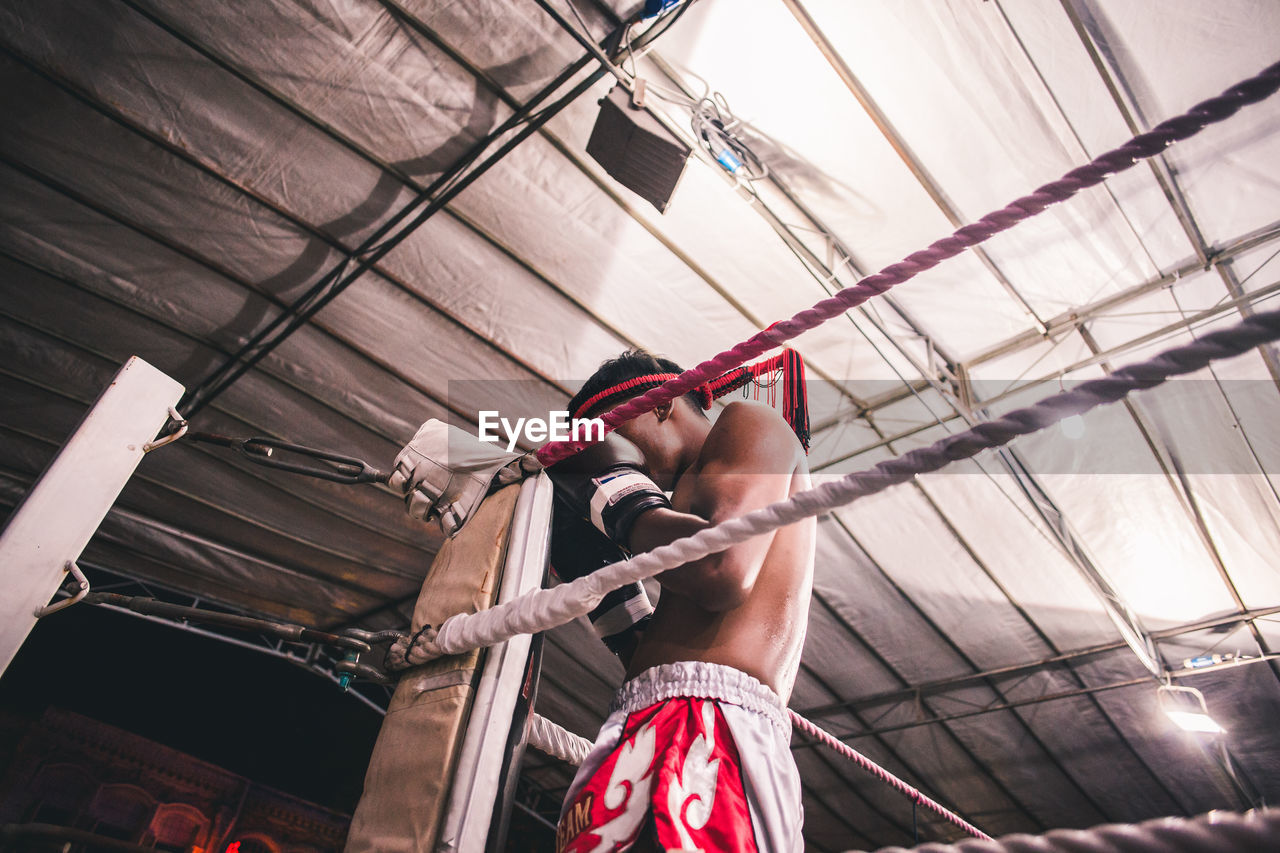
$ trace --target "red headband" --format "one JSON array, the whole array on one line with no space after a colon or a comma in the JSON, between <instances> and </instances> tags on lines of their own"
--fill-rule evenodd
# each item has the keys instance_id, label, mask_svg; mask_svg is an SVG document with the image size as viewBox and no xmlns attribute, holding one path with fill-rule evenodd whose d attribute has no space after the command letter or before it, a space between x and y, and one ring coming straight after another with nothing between
<instances>
[{"instance_id":1,"label":"red headband","mask_svg":"<svg viewBox=\"0 0 1280 853\"><path fill-rule=\"evenodd\" d=\"M618 395L638 391L646 391L653 387L657 387L672 379L677 378L678 374L670 373L657 373L632 378L605 389L592 396L577 408L572 417L579 418L605 400ZM700 395L703 409L710 409L712 398L708 387L705 383L694 391Z\"/></svg>"},{"instance_id":2,"label":"red headband","mask_svg":"<svg viewBox=\"0 0 1280 853\"><path fill-rule=\"evenodd\" d=\"M780 354L750 366L736 368L709 382L698 386L694 391L699 397L703 409L710 409L713 401L751 383L761 387L759 381L762 376L782 370L784 382L784 396L783 414L807 452L809 447L809 421L803 362L798 353L785 347ZM606 400L621 395L647 391L677 377L675 373L655 373L632 378L605 389L592 396L577 408L572 417L579 418Z\"/></svg>"}]
</instances>

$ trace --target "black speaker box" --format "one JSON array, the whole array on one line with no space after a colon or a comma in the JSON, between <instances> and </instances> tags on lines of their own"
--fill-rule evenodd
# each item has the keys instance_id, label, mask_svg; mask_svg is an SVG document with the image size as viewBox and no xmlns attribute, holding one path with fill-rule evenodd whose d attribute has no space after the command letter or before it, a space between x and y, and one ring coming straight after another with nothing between
<instances>
[{"instance_id":1,"label":"black speaker box","mask_svg":"<svg viewBox=\"0 0 1280 853\"><path fill-rule=\"evenodd\" d=\"M665 211L683 173L690 151L689 147L672 134L647 111L632 106L630 93L619 84L601 102L601 109L587 145L587 151L614 179L652 204L661 212Z\"/></svg>"}]
</instances>

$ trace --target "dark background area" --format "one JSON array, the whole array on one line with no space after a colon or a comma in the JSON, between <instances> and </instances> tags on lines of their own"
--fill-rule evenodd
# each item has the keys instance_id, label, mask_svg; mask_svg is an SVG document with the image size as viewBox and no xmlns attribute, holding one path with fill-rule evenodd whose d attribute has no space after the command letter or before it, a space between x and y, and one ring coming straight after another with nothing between
<instances>
[{"instance_id":1,"label":"dark background area","mask_svg":"<svg viewBox=\"0 0 1280 853\"><path fill-rule=\"evenodd\" d=\"M7 767L27 726L51 706L69 710L182 751L254 781L348 815L353 812L361 794L366 767L383 717L327 680L280 659L166 625L90 605L76 605L40 620L0 680L0 768ZM554 850L554 832L513 808L506 849L510 853L533 853Z\"/></svg>"},{"instance_id":2,"label":"dark background area","mask_svg":"<svg viewBox=\"0 0 1280 853\"><path fill-rule=\"evenodd\" d=\"M169 746L271 787L350 815L361 794L365 769L382 720L380 715L333 684L288 662L172 627L87 605L77 605L41 620L0 680L0 711L11 721L0 745L0 762L6 765L16 746L13 723L36 718L50 705L70 710Z\"/></svg>"}]
</instances>

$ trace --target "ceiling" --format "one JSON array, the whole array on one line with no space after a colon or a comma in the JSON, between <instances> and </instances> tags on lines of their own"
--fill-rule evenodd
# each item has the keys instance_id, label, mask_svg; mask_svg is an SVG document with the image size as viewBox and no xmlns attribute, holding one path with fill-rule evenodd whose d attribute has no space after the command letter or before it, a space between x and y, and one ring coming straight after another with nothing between
<instances>
[{"instance_id":1,"label":"ceiling","mask_svg":"<svg viewBox=\"0 0 1280 853\"><path fill-rule=\"evenodd\" d=\"M689 366L1032 189L1276 61L1280 5L1246 1L954 0L929 4L837 0L698 0L646 49L643 24L622 56L650 84L650 108L689 137L689 97L718 92L740 122L735 134L769 170L758 181L734 178L699 151L664 215L616 183L585 152L598 102L614 81L536 0L268 0L194 5L176 0L11 0L0 7L0 503L11 509L119 366L135 353L196 391L192 428L232 436L266 435L366 459L385 469L420 423L431 416L474 428L477 412L557 409L602 359L637 344ZM822 518L809 632L792 706L994 835L1237 808L1280 797L1280 354L1271 346L860 502ZM1280 288L1280 102L1273 97L795 341L808 364L818 478L867 466L1274 305ZM407 518L390 490L339 485L260 468L221 447L182 441L148 456L89 547L83 564L248 612L331 629L402 627L439 539ZM805 781L806 840L815 851L873 848L912 841L911 803L797 737L794 753ZM591 737L622 670L578 623L550 632L538 710ZM1201 692L1228 735L1190 737L1157 712L1157 680L1133 648L1152 650L1167 671L1202 653L1231 654L1255 664L1177 675ZM428 191L455 189L477 145L546 87L544 122L391 246L380 229ZM369 265L232 381L211 382L254 335L303 297ZM603 41L639 4L546 0L571 25ZM552 759L531 758L524 782L552 802L571 777ZM954 838L947 824L919 815L920 839Z\"/></svg>"}]
</instances>

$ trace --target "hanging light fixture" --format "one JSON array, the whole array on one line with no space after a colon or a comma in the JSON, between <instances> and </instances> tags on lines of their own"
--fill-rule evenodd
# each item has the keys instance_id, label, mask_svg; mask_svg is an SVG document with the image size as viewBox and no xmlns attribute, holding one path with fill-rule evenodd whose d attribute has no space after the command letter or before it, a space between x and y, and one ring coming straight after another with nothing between
<instances>
[{"instance_id":1,"label":"hanging light fixture","mask_svg":"<svg viewBox=\"0 0 1280 853\"><path fill-rule=\"evenodd\" d=\"M1209 715L1203 694L1198 690L1188 687L1178 687L1167 684L1158 688L1157 697L1160 708L1169 718L1183 730L1208 734L1223 734L1227 731Z\"/></svg>"}]
</instances>

